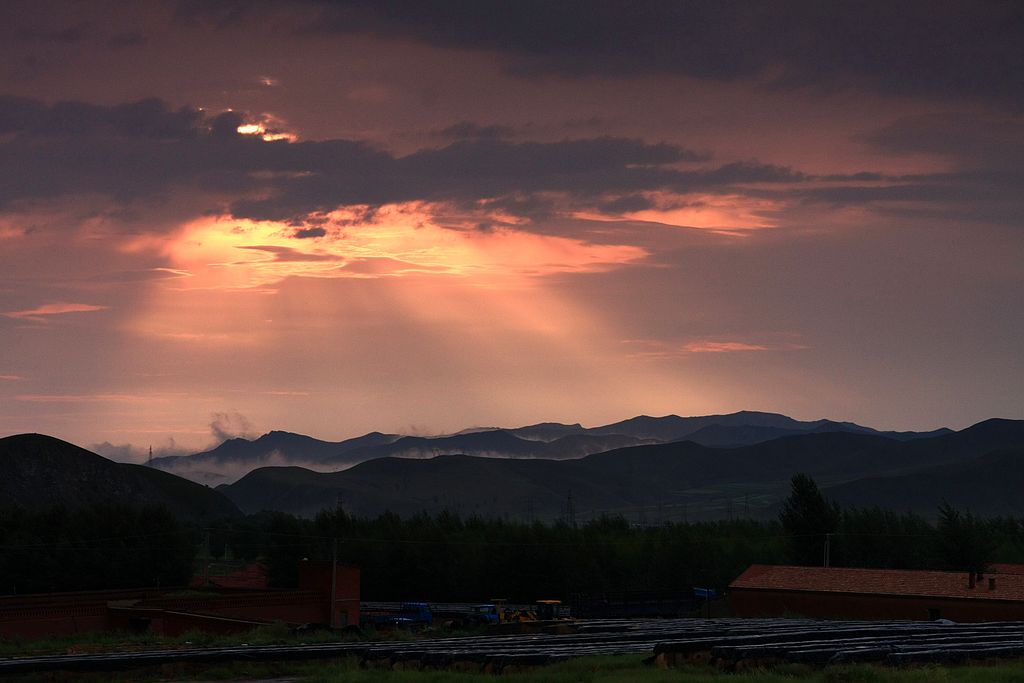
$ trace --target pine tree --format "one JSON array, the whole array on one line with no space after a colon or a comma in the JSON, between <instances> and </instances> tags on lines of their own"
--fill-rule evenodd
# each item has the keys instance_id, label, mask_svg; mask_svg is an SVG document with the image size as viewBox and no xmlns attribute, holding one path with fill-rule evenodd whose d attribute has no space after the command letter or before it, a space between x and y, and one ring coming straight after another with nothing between
<instances>
[{"instance_id":1,"label":"pine tree","mask_svg":"<svg viewBox=\"0 0 1024 683\"><path fill-rule=\"evenodd\" d=\"M826 500L811 477L800 472L791 479L791 493L784 502L780 516L780 521L789 538L789 547L790 561L795 564L809 566L823 564L825 546L829 539L829 535L836 531L841 516L837 505Z\"/></svg>"}]
</instances>

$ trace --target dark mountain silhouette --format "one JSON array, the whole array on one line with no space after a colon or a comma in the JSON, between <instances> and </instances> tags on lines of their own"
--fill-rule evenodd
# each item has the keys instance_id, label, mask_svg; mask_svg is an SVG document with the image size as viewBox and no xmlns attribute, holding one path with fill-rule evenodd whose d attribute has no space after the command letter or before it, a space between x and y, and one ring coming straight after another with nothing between
<instances>
[{"instance_id":1,"label":"dark mountain silhouette","mask_svg":"<svg viewBox=\"0 0 1024 683\"><path fill-rule=\"evenodd\" d=\"M606 426L585 428L578 424L540 423L514 429L472 428L450 435L430 437L403 436L376 432L342 442L328 442L301 435L275 431L254 440L232 439L209 451L192 455L154 459L153 465L210 485L230 482L259 467L296 465L318 471L336 471L370 459L385 457L421 458L457 454L491 457L560 459L577 458L606 450L648 443L663 443L686 439L713 447L739 447L790 435L837 431L884 435L899 439L920 438L948 432L944 430L926 433L904 432L881 432L852 423L827 420L799 421L780 414L747 411L732 414L691 417L668 416L660 417L641 416Z\"/></svg>"},{"instance_id":2,"label":"dark mountain silhouette","mask_svg":"<svg viewBox=\"0 0 1024 683\"><path fill-rule=\"evenodd\" d=\"M619 422L591 429L592 433L613 434L623 434L667 442L681 440L700 429L712 425L786 428L798 430L803 423L783 415L753 411L741 411L733 414L687 417L671 415L661 417L639 416Z\"/></svg>"},{"instance_id":3,"label":"dark mountain silhouette","mask_svg":"<svg viewBox=\"0 0 1024 683\"><path fill-rule=\"evenodd\" d=\"M901 476L885 477L872 477L825 489L825 496L845 506L878 507L902 511L912 511L930 518L935 516L937 509L944 501L959 509L983 516L1024 516L1024 448L997 451L962 462L947 464Z\"/></svg>"},{"instance_id":4,"label":"dark mountain silhouette","mask_svg":"<svg viewBox=\"0 0 1024 683\"><path fill-rule=\"evenodd\" d=\"M338 442L323 441L304 435L281 431L272 431L254 440L238 438L228 440L211 450L191 455L155 458L152 462L153 466L205 483L218 484L233 480L258 467L293 463L316 467L319 463L330 462L332 466L345 466L362 460L345 458L346 454L360 449L388 444L398 439L399 435L372 432L362 436Z\"/></svg>"},{"instance_id":5,"label":"dark mountain silhouette","mask_svg":"<svg viewBox=\"0 0 1024 683\"><path fill-rule=\"evenodd\" d=\"M601 451L644 443L640 438L616 434L604 435L576 434L558 438L552 441L535 441L518 437L510 430L491 430L470 432L444 437L403 437L391 443L355 449L344 454L338 459L326 459L325 463L351 463L386 457L427 458L443 455L468 454L485 457L564 459L577 458Z\"/></svg>"},{"instance_id":6,"label":"dark mountain silhouette","mask_svg":"<svg viewBox=\"0 0 1024 683\"><path fill-rule=\"evenodd\" d=\"M827 495L843 505L878 506L901 510L909 510L932 516L943 500L976 513L988 515L1024 515L1024 420L988 419L954 434L909 442L903 448L921 458L931 454L939 464L899 476L874 476L825 489Z\"/></svg>"},{"instance_id":7,"label":"dark mountain silhouette","mask_svg":"<svg viewBox=\"0 0 1024 683\"><path fill-rule=\"evenodd\" d=\"M686 439L712 446L747 445L785 436L817 432L847 432L882 435L903 440L933 436L952 432L946 428L927 432L883 432L849 422L840 422L831 420L799 421L781 414L752 411L741 411L732 414L691 417L668 416L660 417L639 416L625 421L588 430L587 433L617 433L668 442Z\"/></svg>"},{"instance_id":8,"label":"dark mountain silhouette","mask_svg":"<svg viewBox=\"0 0 1024 683\"><path fill-rule=\"evenodd\" d=\"M552 441L567 436L586 433L589 431L578 423L568 424L548 422L525 426L508 430L519 438L542 441Z\"/></svg>"},{"instance_id":9,"label":"dark mountain silhouette","mask_svg":"<svg viewBox=\"0 0 1024 683\"><path fill-rule=\"evenodd\" d=\"M377 458L341 472L318 473L298 468L265 468L254 471L236 483L221 489L246 512L268 508L309 515L340 500L351 513L371 516L389 510L401 513L448 510L471 514L552 520L566 515L571 506L580 520L602 513L624 514L630 518L679 519L721 518L730 515L766 515L788 493L790 476L805 471L826 486L872 477L895 476L968 460L995 450L1024 447L1024 421L986 421L967 430L907 441L868 433L832 432L798 434L740 448L712 448L688 441L623 448L569 460L479 458L467 456L445 456L428 459Z\"/></svg>"},{"instance_id":10,"label":"dark mountain silhouette","mask_svg":"<svg viewBox=\"0 0 1024 683\"><path fill-rule=\"evenodd\" d=\"M218 492L188 480L144 466L118 463L56 438L38 434L21 434L0 439L0 501L7 505L36 508L58 505L74 508L97 503L162 504L180 517L199 519L214 519L238 515L239 511L232 502Z\"/></svg>"}]
</instances>

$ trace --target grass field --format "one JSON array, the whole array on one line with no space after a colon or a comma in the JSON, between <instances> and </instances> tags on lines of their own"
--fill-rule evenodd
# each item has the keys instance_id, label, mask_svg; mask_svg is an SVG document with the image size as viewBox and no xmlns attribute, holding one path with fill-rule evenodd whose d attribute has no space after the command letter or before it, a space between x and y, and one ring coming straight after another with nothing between
<instances>
[{"instance_id":1,"label":"grass field","mask_svg":"<svg viewBox=\"0 0 1024 683\"><path fill-rule=\"evenodd\" d=\"M550 666L504 673L500 676L486 673L439 670L406 670L364 669L356 659L303 663L237 663L202 668L182 666L164 667L159 670L41 675L4 679L13 683L68 681L88 683L152 683L196 681L253 682L271 679L316 683L494 683L501 680L510 683L628 683L634 681L659 683L1024 683L1024 662L1017 662L951 667L925 666L896 669L864 665L832 667L817 669L800 665L789 665L740 673L726 673L709 667L691 667L675 669L659 669L644 663L644 655L583 658Z\"/></svg>"},{"instance_id":2,"label":"grass field","mask_svg":"<svg viewBox=\"0 0 1024 683\"><path fill-rule=\"evenodd\" d=\"M51 673L2 679L22 683L41 681L126 682L205 681L256 681L276 678L311 683L492 683L499 679L516 683L624 683L630 681L692 683L1024 683L1024 662L1002 662L963 666L917 666L898 669L865 665L817 668L801 665L781 665L768 669L729 673L710 667L691 666L664 670L644 663L645 655L625 655L585 658L518 671L506 669L499 675L474 671L442 670L395 670L387 668L364 668L357 658L304 662L235 662L215 665L181 664L118 672L74 673ZM23 643L0 640L0 657L73 653L129 651L241 645L287 645L338 641L338 634L317 632L295 635L282 624L262 627L243 635L215 636L197 631L174 638L149 634L95 633ZM406 633L370 634L347 636L356 640L403 639L430 637L430 633L411 635ZM456 633L442 632L433 635L451 637Z\"/></svg>"},{"instance_id":3,"label":"grass field","mask_svg":"<svg viewBox=\"0 0 1024 683\"><path fill-rule=\"evenodd\" d=\"M657 683L992 683L1024 683L1024 664L1005 664L985 666L947 667L918 667L900 670L866 666L837 667L820 669L798 666L788 666L772 670L730 674L709 668L659 669L643 664L643 656L619 656L615 657L587 658L527 671L507 673L497 676L489 674L442 671L388 671L359 669L356 662L312 666L301 674L303 683L492 683L498 680L520 683L628 683L634 681Z\"/></svg>"}]
</instances>

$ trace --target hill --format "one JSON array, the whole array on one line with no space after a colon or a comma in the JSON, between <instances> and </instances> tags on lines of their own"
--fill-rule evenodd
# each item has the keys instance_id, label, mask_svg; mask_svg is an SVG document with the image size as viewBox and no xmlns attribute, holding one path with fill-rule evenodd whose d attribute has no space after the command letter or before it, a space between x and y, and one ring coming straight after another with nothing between
<instances>
[{"instance_id":1,"label":"hill","mask_svg":"<svg viewBox=\"0 0 1024 683\"><path fill-rule=\"evenodd\" d=\"M789 478L796 472L808 473L824 485L835 485L869 477L892 477L968 460L1000 448L1024 447L1024 422L992 421L961 431L910 441L867 433L833 432L799 434L739 448L712 448L688 441L623 448L571 460L482 458L467 456L444 456L427 459L378 458L341 472L318 473L300 468L262 468L221 489L247 513L269 508L309 516L340 501L350 513L374 516L388 510L404 514L448 510L484 516L551 520L564 517L571 507L580 521L605 513L620 514L639 520L687 520L774 514L772 507L788 493Z\"/></svg>"},{"instance_id":2,"label":"hill","mask_svg":"<svg viewBox=\"0 0 1024 683\"><path fill-rule=\"evenodd\" d=\"M980 515L1024 516L1024 442L1024 422L1005 420L989 420L957 433L957 437L933 443L947 454L964 454L982 451L982 455L964 458L901 475L869 477L825 489L825 495L844 506L878 507L916 512L931 517L943 501Z\"/></svg>"},{"instance_id":3,"label":"hill","mask_svg":"<svg viewBox=\"0 0 1024 683\"><path fill-rule=\"evenodd\" d=\"M640 416L617 423L586 429L579 424L542 423L511 429L476 427L449 435L428 437L373 433L340 442L329 442L298 434L274 431L255 439L232 439L211 450L193 455L157 458L152 465L210 485L229 483L256 468L270 466L298 466L317 471L336 471L372 459L386 457L421 458L459 454L487 457L562 459L578 458L602 451L636 445L687 440L714 447L735 447L759 443L780 437L819 432L846 432L881 435L902 440L927 437L949 432L945 429L927 433L903 432L881 432L852 423L827 420L801 421L779 414L750 411L741 411L733 414L690 417L671 415L660 417Z\"/></svg>"},{"instance_id":4,"label":"hill","mask_svg":"<svg viewBox=\"0 0 1024 683\"><path fill-rule=\"evenodd\" d=\"M59 439L39 434L21 434L0 439L0 499L4 504L36 509L59 504L72 509L90 504L112 502L136 505L161 504L180 517L199 519L214 519L239 515L239 511L231 501L216 491L165 472L138 465L118 463Z\"/></svg>"},{"instance_id":5,"label":"hill","mask_svg":"<svg viewBox=\"0 0 1024 683\"><path fill-rule=\"evenodd\" d=\"M283 431L272 431L254 440L242 438L229 439L213 449L190 455L155 458L151 464L155 467L208 485L216 485L235 480L255 468L278 465L299 465L319 469L335 469L363 461L357 457L348 457L351 452L388 444L398 439L399 435L374 432L339 442L324 441L307 436Z\"/></svg>"},{"instance_id":6,"label":"hill","mask_svg":"<svg viewBox=\"0 0 1024 683\"><path fill-rule=\"evenodd\" d=\"M1024 488L1024 448L986 454L965 462L943 465L909 475L886 477L872 477L825 489L824 494L844 506L877 507L901 511L912 511L932 518L940 504L947 502L959 509L983 516L1003 516L1024 517L1024 497L1020 496Z\"/></svg>"},{"instance_id":7,"label":"hill","mask_svg":"<svg viewBox=\"0 0 1024 683\"><path fill-rule=\"evenodd\" d=\"M467 454L482 457L511 458L571 459L616 448L641 444L649 441L636 437L617 434L602 435L582 434L569 434L549 441L525 439L518 436L511 430L493 430L468 432L446 437L403 437L391 443L355 449L336 459L328 459L322 462L335 464L357 462L386 457L417 458L428 458L443 455L458 455Z\"/></svg>"}]
</instances>

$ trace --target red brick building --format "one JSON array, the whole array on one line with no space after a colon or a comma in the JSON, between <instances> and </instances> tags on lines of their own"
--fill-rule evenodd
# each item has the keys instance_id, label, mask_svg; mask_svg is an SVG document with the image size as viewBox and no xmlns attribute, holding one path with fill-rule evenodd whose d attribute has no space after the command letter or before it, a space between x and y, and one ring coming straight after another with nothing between
<instances>
[{"instance_id":1,"label":"red brick building","mask_svg":"<svg viewBox=\"0 0 1024 683\"><path fill-rule=\"evenodd\" d=\"M1024 568L1019 565L994 565L996 572L973 574L954 572L760 565L753 565L729 585L730 607L734 615L745 617L772 616L798 616L828 618L933 620L943 618L961 622L1024 620Z\"/></svg>"},{"instance_id":2,"label":"red brick building","mask_svg":"<svg viewBox=\"0 0 1024 683\"><path fill-rule=\"evenodd\" d=\"M149 590L80 592L0 597L0 638L28 640L92 631L147 631L173 636L192 630L220 633L243 632L263 624L279 621L291 624L315 623L330 624L336 627L359 623L360 573L357 567L338 565L332 578L332 562L303 561L299 568L299 585L297 590L218 589L185 593Z\"/></svg>"}]
</instances>

